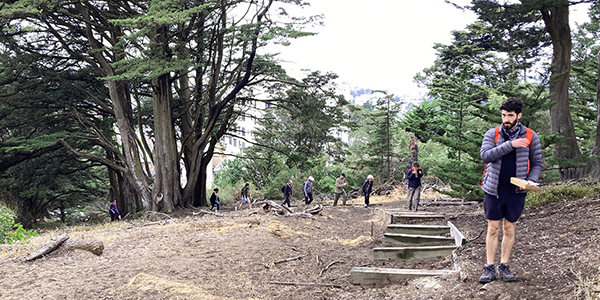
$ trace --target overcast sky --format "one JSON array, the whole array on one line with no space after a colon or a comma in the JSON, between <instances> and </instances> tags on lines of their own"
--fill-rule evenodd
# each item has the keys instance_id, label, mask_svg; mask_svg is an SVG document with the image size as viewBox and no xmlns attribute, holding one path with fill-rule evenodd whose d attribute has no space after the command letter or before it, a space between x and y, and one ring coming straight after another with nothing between
<instances>
[{"instance_id":1,"label":"overcast sky","mask_svg":"<svg viewBox=\"0 0 600 300\"><path fill-rule=\"evenodd\" d=\"M451 31L464 29L466 25L476 20L475 15L469 11L464 12L441 0L421 0L417 1L405 0L308 0L311 4L310 8L304 9L303 14L324 14L324 26L314 28L318 35L293 40L290 46L277 48L283 61L283 65L290 74L298 78L303 78L301 69L319 70L324 73L330 71L339 75L340 81L354 87L386 90L400 97L417 97L421 91L413 81L414 75L433 64L435 58L434 43L450 44L451 40ZM585 16L585 8L572 7L572 19L581 19L581 15ZM461 3L470 3L458 0Z\"/></svg>"}]
</instances>

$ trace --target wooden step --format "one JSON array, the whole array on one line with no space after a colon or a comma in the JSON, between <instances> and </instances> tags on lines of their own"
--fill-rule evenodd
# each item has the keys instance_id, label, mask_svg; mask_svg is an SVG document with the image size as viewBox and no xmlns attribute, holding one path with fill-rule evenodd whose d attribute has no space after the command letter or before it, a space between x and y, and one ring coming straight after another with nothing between
<instances>
[{"instance_id":1,"label":"wooden step","mask_svg":"<svg viewBox=\"0 0 600 300\"><path fill-rule=\"evenodd\" d=\"M381 247L373 249L374 261L385 261L400 262L408 259L415 260L429 260L441 258L449 256L457 247L453 245L447 246L431 246L409 247Z\"/></svg>"},{"instance_id":2,"label":"wooden step","mask_svg":"<svg viewBox=\"0 0 600 300\"><path fill-rule=\"evenodd\" d=\"M429 246L446 245L455 244L455 237L449 237L426 235L398 234L392 233L385 233L384 236L387 240L393 243L405 246L416 245Z\"/></svg>"},{"instance_id":3,"label":"wooden step","mask_svg":"<svg viewBox=\"0 0 600 300\"><path fill-rule=\"evenodd\" d=\"M450 232L450 226L440 225L430 225L408 224L389 224L386 231L387 233L410 234L433 235L439 235L446 234Z\"/></svg>"},{"instance_id":4,"label":"wooden step","mask_svg":"<svg viewBox=\"0 0 600 300\"><path fill-rule=\"evenodd\" d=\"M458 272L453 270L434 270L412 269L395 269L387 268L365 267L353 267L351 271L351 278L353 284L361 285L382 286L395 282L403 281L403 280L417 277L432 276L441 276L445 277L450 276L456 276Z\"/></svg>"},{"instance_id":5,"label":"wooden step","mask_svg":"<svg viewBox=\"0 0 600 300\"><path fill-rule=\"evenodd\" d=\"M416 221L420 222L436 220L444 220L446 216L439 214L425 213L409 212L404 213L392 213L388 218L388 222L392 224L404 223L412 221Z\"/></svg>"}]
</instances>

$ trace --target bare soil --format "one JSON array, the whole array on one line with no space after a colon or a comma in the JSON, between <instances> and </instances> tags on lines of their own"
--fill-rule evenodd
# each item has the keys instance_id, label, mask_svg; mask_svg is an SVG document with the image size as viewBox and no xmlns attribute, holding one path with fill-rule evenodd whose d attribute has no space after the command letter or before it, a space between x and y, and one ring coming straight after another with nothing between
<instances>
[{"instance_id":1,"label":"bare soil","mask_svg":"<svg viewBox=\"0 0 600 300\"><path fill-rule=\"evenodd\" d=\"M363 208L361 199L353 199L353 206L339 207L326 206L321 214L311 218L280 217L265 213L260 208L223 211L225 217L203 214L193 216L193 210L180 210L177 217L160 221L126 221L99 226L64 228L73 239L98 239L104 242L105 250L100 256L81 250L57 251L33 262L22 262L22 258L59 235L61 231L45 231L26 245L0 245L0 299L403 299L577 299L576 292L591 282L592 296L594 287L600 272L599 236L600 222L600 199L592 199L550 203L526 209L518 225L516 242L510 262L511 269L519 280L511 283L496 281L484 286L478 283L485 257L485 219L480 206L423 206L424 211L445 213L470 241L458 253L459 264L467 277L464 281L454 278L427 278L413 279L379 288L357 286L351 283L350 271L353 266L374 266L400 268L453 269L452 258L426 263L375 263L372 258L372 248L389 245L383 238L386 224L384 208L405 208L404 199L393 195L389 197L372 197L373 207ZM295 201L293 211L302 211L303 205ZM321 285L283 285L282 282Z\"/></svg>"}]
</instances>

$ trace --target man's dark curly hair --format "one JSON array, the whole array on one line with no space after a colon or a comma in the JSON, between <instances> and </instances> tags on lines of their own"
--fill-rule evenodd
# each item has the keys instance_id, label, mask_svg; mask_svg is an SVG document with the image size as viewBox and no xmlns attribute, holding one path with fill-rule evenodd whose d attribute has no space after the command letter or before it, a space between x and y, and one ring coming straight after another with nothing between
<instances>
[{"instance_id":1,"label":"man's dark curly hair","mask_svg":"<svg viewBox=\"0 0 600 300\"><path fill-rule=\"evenodd\" d=\"M503 101L501 107L500 105L500 110L510 111L514 111L517 115L518 114L522 112L523 103L521 99L515 97L511 97Z\"/></svg>"}]
</instances>

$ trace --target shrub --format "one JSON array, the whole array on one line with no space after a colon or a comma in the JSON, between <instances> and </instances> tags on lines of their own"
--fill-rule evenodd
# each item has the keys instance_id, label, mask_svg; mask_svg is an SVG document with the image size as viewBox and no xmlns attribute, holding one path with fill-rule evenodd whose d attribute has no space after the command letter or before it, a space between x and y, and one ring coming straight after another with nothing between
<instances>
[{"instance_id":1,"label":"shrub","mask_svg":"<svg viewBox=\"0 0 600 300\"><path fill-rule=\"evenodd\" d=\"M4 206L0 206L0 243L12 243L25 240L32 236L37 236L37 232L34 230L25 230L21 224L15 223L14 219L14 215Z\"/></svg>"},{"instance_id":2,"label":"shrub","mask_svg":"<svg viewBox=\"0 0 600 300\"><path fill-rule=\"evenodd\" d=\"M569 185L560 184L543 187L539 192L529 192L526 201L526 206L533 206L547 202L566 201L587 197L596 197L600 191L600 183L596 182L587 182L584 181Z\"/></svg>"}]
</instances>

